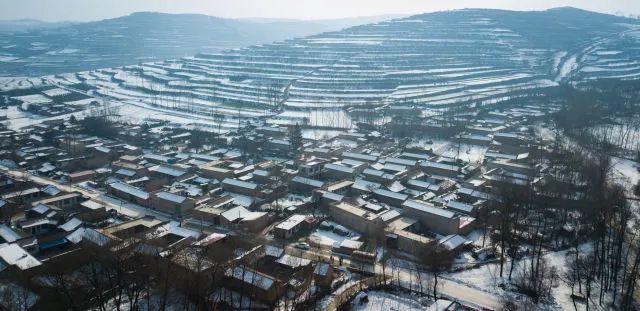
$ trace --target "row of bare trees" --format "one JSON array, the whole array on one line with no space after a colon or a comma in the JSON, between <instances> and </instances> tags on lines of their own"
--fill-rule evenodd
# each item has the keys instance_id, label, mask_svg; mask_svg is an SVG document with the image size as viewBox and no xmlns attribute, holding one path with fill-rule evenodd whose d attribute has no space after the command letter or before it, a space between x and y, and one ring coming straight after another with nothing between
<instances>
[{"instance_id":1,"label":"row of bare trees","mask_svg":"<svg viewBox=\"0 0 640 311\"><path fill-rule=\"evenodd\" d=\"M529 165L534 166L544 164L551 168L543 175L530 174L525 184L505 183L495 187L495 214L489 219L493 245L499 251L500 265L499 276L514 285L517 290L528 295L534 303L542 302L550 296L554 284L562 280L571 288L574 300L585 304L587 310L595 304L602 306L609 304L619 310L633 310L640 259L640 223L633 211L627 198L629 190L618 184L614 177L611 156L612 144L600 143L587 150L568 143L560 137L547 152L531 150ZM549 261L547 254L556 250L567 250L567 271L562 272Z\"/></svg>"}]
</instances>

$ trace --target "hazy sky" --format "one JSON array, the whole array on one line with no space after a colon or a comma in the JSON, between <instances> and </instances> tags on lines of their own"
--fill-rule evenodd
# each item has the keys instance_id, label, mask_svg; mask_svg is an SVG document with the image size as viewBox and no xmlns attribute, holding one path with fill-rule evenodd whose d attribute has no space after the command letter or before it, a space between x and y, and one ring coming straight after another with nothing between
<instances>
[{"instance_id":1,"label":"hazy sky","mask_svg":"<svg viewBox=\"0 0 640 311\"><path fill-rule=\"evenodd\" d=\"M478 0L0 0L0 20L30 18L51 21L71 20L76 21L96 20L120 16L139 11L153 11L173 13L199 13L224 17L260 17L310 19L334 18L388 14L411 14L451 9L484 7L520 10L538 10L561 6L572 6L595 11L640 15L640 0Z\"/></svg>"}]
</instances>

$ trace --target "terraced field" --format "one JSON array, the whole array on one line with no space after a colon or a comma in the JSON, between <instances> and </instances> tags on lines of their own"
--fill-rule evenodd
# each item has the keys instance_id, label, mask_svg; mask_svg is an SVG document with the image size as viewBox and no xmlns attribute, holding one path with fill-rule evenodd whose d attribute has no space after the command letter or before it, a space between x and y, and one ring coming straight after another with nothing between
<instances>
[{"instance_id":1,"label":"terraced field","mask_svg":"<svg viewBox=\"0 0 640 311\"><path fill-rule=\"evenodd\" d=\"M180 110L206 115L225 114L228 120L245 116L272 116L275 122L297 122L312 119L314 108L339 108L369 104L384 105L414 105L424 110L435 109L455 105L486 105L513 98L536 95L545 89L556 87L562 83L577 85L596 79L640 79L640 21L568 8L538 12L518 12L494 10L462 10L426 14L349 28L345 30L216 53L203 53L181 59L50 77L46 79L63 84L83 82L99 87L97 93L128 101L134 101L163 109ZM311 122L318 126L325 122L317 118Z\"/></svg>"}]
</instances>

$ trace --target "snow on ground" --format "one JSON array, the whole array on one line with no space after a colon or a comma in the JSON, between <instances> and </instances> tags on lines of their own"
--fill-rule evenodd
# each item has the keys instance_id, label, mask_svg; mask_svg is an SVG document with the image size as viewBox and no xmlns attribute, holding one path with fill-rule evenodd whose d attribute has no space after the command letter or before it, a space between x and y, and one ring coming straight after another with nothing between
<instances>
[{"instance_id":1,"label":"snow on ground","mask_svg":"<svg viewBox=\"0 0 640 311\"><path fill-rule=\"evenodd\" d=\"M444 149L450 144L451 144L451 141L440 139L432 138L434 139L428 138L424 138L420 139L414 140L413 141L409 143L407 147L411 148L412 147L419 147L428 150L430 149L436 152L440 151Z\"/></svg>"},{"instance_id":2,"label":"snow on ground","mask_svg":"<svg viewBox=\"0 0 640 311\"><path fill-rule=\"evenodd\" d=\"M639 171L640 164L634 161L617 157L613 157L612 160L613 168L616 173L618 177L622 178L622 181L625 185L628 181L632 185L636 185L640 179L640 169Z\"/></svg>"},{"instance_id":3,"label":"snow on ground","mask_svg":"<svg viewBox=\"0 0 640 311\"><path fill-rule=\"evenodd\" d=\"M431 301L425 300L421 302L418 297L404 293L373 290L365 293L369 301L361 303L359 298L364 296L365 292L362 292L358 294L351 304L353 311L389 311L393 310L398 311L429 310L444 310L444 308L438 308L434 309L430 307L426 309L433 304ZM446 304L444 300L439 302L438 307Z\"/></svg>"},{"instance_id":4,"label":"snow on ground","mask_svg":"<svg viewBox=\"0 0 640 311\"><path fill-rule=\"evenodd\" d=\"M452 143L441 149L439 155L446 157L453 158L457 158L462 160L466 162L477 163L481 163L488 148L484 146L471 145L467 144L461 144L458 149L458 144Z\"/></svg>"},{"instance_id":5,"label":"snow on ground","mask_svg":"<svg viewBox=\"0 0 640 311\"><path fill-rule=\"evenodd\" d=\"M445 299L439 299L434 303L432 303L429 307L424 310L427 311L444 311L453 310L449 308L452 304L453 302L449 300Z\"/></svg>"},{"instance_id":6,"label":"snow on ground","mask_svg":"<svg viewBox=\"0 0 640 311\"><path fill-rule=\"evenodd\" d=\"M312 129L304 129L303 128L302 133L303 138L307 139L316 140L325 140L338 136L339 134L344 132L345 131L334 130Z\"/></svg>"},{"instance_id":7,"label":"snow on ground","mask_svg":"<svg viewBox=\"0 0 640 311\"><path fill-rule=\"evenodd\" d=\"M309 238L311 242L320 245L324 246L337 247L345 240L359 240L361 236L356 233L347 229L349 231L348 235L344 236L338 234L332 231L323 230L321 229L317 229L311 234ZM347 228L341 227L345 230Z\"/></svg>"},{"instance_id":8,"label":"snow on ground","mask_svg":"<svg viewBox=\"0 0 640 311\"><path fill-rule=\"evenodd\" d=\"M480 247L484 247L488 246L490 241L489 238L488 233L485 237L485 234L483 230L477 229L467 234L466 239L470 241L476 246ZM485 243L484 244L483 246L483 239Z\"/></svg>"},{"instance_id":9,"label":"snow on ground","mask_svg":"<svg viewBox=\"0 0 640 311\"><path fill-rule=\"evenodd\" d=\"M494 263L488 264L472 269L446 274L445 278L460 282L472 287L479 289L501 296L505 295L505 290L498 285L508 282L507 277L509 273L510 261L507 261L504 266L504 279L500 279L500 263ZM540 310L575 310L573 303L570 297L571 293L571 288L565 283L561 279L567 268L568 257L572 255L569 250L550 252L543 256L550 267L556 267L559 278L554 281L552 290L552 294L554 303L547 305L539 305ZM517 278L524 265L529 263L529 259L524 259L517 262L513 274L513 279ZM592 310L606 310L603 308L598 308L597 298L597 294L591 297L594 301L589 305ZM593 246L589 244L585 244L581 246L581 252L588 252ZM578 304L578 310L584 310L584 305Z\"/></svg>"},{"instance_id":10,"label":"snow on ground","mask_svg":"<svg viewBox=\"0 0 640 311\"><path fill-rule=\"evenodd\" d=\"M578 66L577 57L576 55L573 55L567 59L561 66L555 79L556 82L561 81L569 76L572 72L576 70Z\"/></svg>"}]
</instances>

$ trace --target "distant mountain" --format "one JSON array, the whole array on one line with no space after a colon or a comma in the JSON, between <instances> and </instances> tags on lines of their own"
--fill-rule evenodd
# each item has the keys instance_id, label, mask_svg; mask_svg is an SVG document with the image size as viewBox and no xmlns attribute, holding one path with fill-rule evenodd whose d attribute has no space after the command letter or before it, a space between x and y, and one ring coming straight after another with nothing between
<instances>
[{"instance_id":1,"label":"distant mountain","mask_svg":"<svg viewBox=\"0 0 640 311\"><path fill-rule=\"evenodd\" d=\"M241 18L236 20L255 23L281 23L286 24L303 23L306 25L314 24L320 27L326 27L328 31L333 31L358 25L362 25L400 18L408 16L409 15L391 14L383 15L359 17L332 19L306 20L269 18Z\"/></svg>"},{"instance_id":2,"label":"distant mountain","mask_svg":"<svg viewBox=\"0 0 640 311\"><path fill-rule=\"evenodd\" d=\"M29 31L47 28L54 28L58 27L67 26L73 24L72 22L48 22L32 19L20 19L18 20L0 20L0 32L10 32L8 33L18 32Z\"/></svg>"},{"instance_id":3,"label":"distant mountain","mask_svg":"<svg viewBox=\"0 0 640 311\"><path fill-rule=\"evenodd\" d=\"M140 61L161 60L192 55L201 52L213 52L242 47L337 30L358 24L379 21L385 17L370 17L317 21L283 20L238 20L221 18L197 14L170 14L146 12L141 12L117 18L92 22L56 25L33 20L0 22L0 75L43 75L133 64Z\"/></svg>"},{"instance_id":4,"label":"distant mountain","mask_svg":"<svg viewBox=\"0 0 640 311\"><path fill-rule=\"evenodd\" d=\"M596 80L640 80L640 21L633 19L569 8L561 8L545 11L527 12L481 9L458 10L424 14L348 28L342 30L222 52L206 53L171 61L149 63L60 78L64 81L74 81L79 78L102 89L102 93L144 100L156 95L185 96L184 102L199 100L191 109L201 109L205 114L210 108L210 103L268 110L275 97L288 109L303 109L382 104L437 108L467 105L487 105L510 99L538 95L563 84L579 85ZM282 122L304 122L292 114L282 118Z\"/></svg>"}]
</instances>

